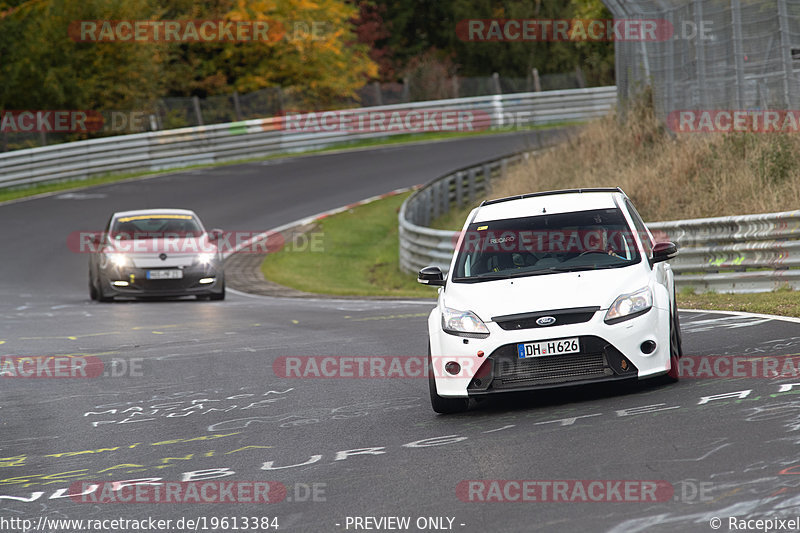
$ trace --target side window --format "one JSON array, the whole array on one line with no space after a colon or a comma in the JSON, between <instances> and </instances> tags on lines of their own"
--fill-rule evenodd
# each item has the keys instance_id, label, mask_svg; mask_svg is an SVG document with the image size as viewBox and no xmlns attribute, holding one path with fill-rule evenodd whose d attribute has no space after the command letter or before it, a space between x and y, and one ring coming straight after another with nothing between
<instances>
[{"instance_id":1,"label":"side window","mask_svg":"<svg viewBox=\"0 0 800 533\"><path fill-rule=\"evenodd\" d=\"M652 257L652 250L653 244L650 239L650 237L645 225L640 216L630 201L626 199L625 203L632 218L636 230L639 235L644 248L644 251L647 257Z\"/></svg>"}]
</instances>

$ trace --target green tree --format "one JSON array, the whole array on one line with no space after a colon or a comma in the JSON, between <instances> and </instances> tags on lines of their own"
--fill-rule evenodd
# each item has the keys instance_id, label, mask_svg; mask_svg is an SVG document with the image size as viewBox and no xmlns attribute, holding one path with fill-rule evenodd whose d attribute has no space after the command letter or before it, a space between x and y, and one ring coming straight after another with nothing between
<instances>
[{"instance_id":1,"label":"green tree","mask_svg":"<svg viewBox=\"0 0 800 533\"><path fill-rule=\"evenodd\" d=\"M150 105L160 92L160 60L163 55L163 45L126 42L99 43L79 43L71 39L69 32L70 23L75 21L101 19L134 19L152 10L145 0L87 0L81 1L59 0L30 0L0 15L0 77L0 109L135 109Z\"/></svg>"}]
</instances>

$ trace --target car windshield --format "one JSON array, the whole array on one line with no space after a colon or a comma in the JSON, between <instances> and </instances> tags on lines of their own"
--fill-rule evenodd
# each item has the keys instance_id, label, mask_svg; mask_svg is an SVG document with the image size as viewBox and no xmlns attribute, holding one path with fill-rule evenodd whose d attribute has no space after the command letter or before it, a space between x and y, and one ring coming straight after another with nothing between
<instances>
[{"instance_id":1,"label":"car windshield","mask_svg":"<svg viewBox=\"0 0 800 533\"><path fill-rule=\"evenodd\" d=\"M459 248L452 280L456 282L476 282L496 279L574 271L625 267L640 261L640 256L631 231L620 209L602 209L482 222L470 224Z\"/></svg>"},{"instance_id":2,"label":"car windshield","mask_svg":"<svg viewBox=\"0 0 800 533\"><path fill-rule=\"evenodd\" d=\"M112 226L110 234L111 238L116 240L168 238L181 237L200 237L204 232L199 222L192 215L135 215L122 217L115 220Z\"/></svg>"}]
</instances>

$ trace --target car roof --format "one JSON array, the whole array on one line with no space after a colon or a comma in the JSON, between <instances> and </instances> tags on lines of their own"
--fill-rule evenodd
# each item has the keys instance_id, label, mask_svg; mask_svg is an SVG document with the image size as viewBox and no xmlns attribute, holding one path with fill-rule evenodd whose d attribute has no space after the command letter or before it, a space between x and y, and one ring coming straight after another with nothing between
<instances>
[{"instance_id":1,"label":"car roof","mask_svg":"<svg viewBox=\"0 0 800 533\"><path fill-rule=\"evenodd\" d=\"M161 208L157 209L148 209L124 211L114 213L113 217L117 218L133 216L152 215L190 215L197 218L197 215L193 211L184 209L176 209Z\"/></svg>"},{"instance_id":2,"label":"car roof","mask_svg":"<svg viewBox=\"0 0 800 533\"><path fill-rule=\"evenodd\" d=\"M534 216L542 214L555 214L589 210L617 208L619 202L627 197L620 188L596 188L594 189L575 189L552 191L515 196L493 200L483 202L478 208L472 223Z\"/></svg>"}]
</instances>

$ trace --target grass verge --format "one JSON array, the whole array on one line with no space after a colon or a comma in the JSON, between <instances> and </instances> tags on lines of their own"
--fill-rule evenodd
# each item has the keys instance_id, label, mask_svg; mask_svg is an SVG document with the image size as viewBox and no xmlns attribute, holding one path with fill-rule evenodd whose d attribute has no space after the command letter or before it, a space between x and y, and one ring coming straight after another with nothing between
<instances>
[{"instance_id":1,"label":"grass verge","mask_svg":"<svg viewBox=\"0 0 800 533\"><path fill-rule=\"evenodd\" d=\"M687 291L678 292L677 296L679 307L685 309L701 309L748 312L795 317L800 317L800 292L788 290L779 290L774 292L746 294L732 294L710 293L695 294Z\"/></svg>"},{"instance_id":2,"label":"grass verge","mask_svg":"<svg viewBox=\"0 0 800 533\"><path fill-rule=\"evenodd\" d=\"M262 265L262 271L267 279L288 287L307 292L335 295L435 298L437 294L435 289L417 284L415 275L401 272L398 266L399 259L397 217L400 206L410 193L406 193L379 200L326 218L319 222L317 231L322 231L322 251L312 251L308 248L298 251L285 249L267 256Z\"/></svg>"},{"instance_id":3,"label":"grass verge","mask_svg":"<svg viewBox=\"0 0 800 533\"><path fill-rule=\"evenodd\" d=\"M422 142L507 133L513 132L554 128L580 124L579 122L563 122L526 128L504 128L493 130L448 133L436 132L413 134L401 134L381 139L369 139L343 143L328 147L293 154L285 153L199 165L194 165L160 171L144 171L108 174L84 179L72 179L61 181L0 189L0 203L49 193L73 190L138 178L167 174L201 168L209 168L289 157L310 155L337 151Z\"/></svg>"}]
</instances>

